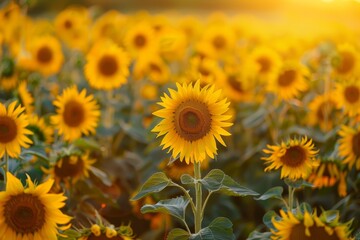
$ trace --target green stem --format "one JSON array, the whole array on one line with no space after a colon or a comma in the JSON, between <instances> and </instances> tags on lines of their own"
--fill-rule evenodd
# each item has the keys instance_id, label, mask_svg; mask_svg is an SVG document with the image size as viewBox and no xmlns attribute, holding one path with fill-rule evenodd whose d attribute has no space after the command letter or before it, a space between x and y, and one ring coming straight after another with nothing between
<instances>
[{"instance_id":1,"label":"green stem","mask_svg":"<svg viewBox=\"0 0 360 240\"><path fill-rule=\"evenodd\" d=\"M289 210L291 211L293 207L293 201L294 193L293 189L289 184L288 188L289 200Z\"/></svg>"},{"instance_id":2,"label":"green stem","mask_svg":"<svg viewBox=\"0 0 360 240\"><path fill-rule=\"evenodd\" d=\"M197 233L201 230L202 216L202 186L199 180L201 180L201 171L200 164L199 162L195 162L194 165L194 174L196 182L195 183L196 198L195 213L195 233Z\"/></svg>"},{"instance_id":3,"label":"green stem","mask_svg":"<svg viewBox=\"0 0 360 240\"><path fill-rule=\"evenodd\" d=\"M4 159L5 165L3 166L4 178L4 185L6 188L7 179L8 165L8 161L9 157L7 153L7 151L5 151L4 155Z\"/></svg>"},{"instance_id":4,"label":"green stem","mask_svg":"<svg viewBox=\"0 0 360 240\"><path fill-rule=\"evenodd\" d=\"M204 212L208 201L213 192L211 191L210 190L203 204L202 209L202 216Z\"/></svg>"},{"instance_id":5,"label":"green stem","mask_svg":"<svg viewBox=\"0 0 360 240\"><path fill-rule=\"evenodd\" d=\"M196 208L192 198L191 197L189 193L185 188L178 184L174 182L171 182L171 185L177 187L183 191L186 197L190 202L191 207L194 214L195 215Z\"/></svg>"}]
</instances>

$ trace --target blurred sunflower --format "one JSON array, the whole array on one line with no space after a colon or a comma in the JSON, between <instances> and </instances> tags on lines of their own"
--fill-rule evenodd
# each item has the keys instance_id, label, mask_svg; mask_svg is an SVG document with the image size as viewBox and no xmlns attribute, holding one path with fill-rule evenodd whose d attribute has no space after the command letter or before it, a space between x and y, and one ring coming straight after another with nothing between
<instances>
[{"instance_id":1,"label":"blurred sunflower","mask_svg":"<svg viewBox=\"0 0 360 240\"><path fill-rule=\"evenodd\" d=\"M127 54L120 48L115 44L109 40L107 41L101 41L95 44L94 45L86 57L87 63L85 66L85 75L91 87L98 89L105 90L109 90L121 87L122 85L126 83L129 72L129 67L130 61Z\"/></svg>"},{"instance_id":2,"label":"blurred sunflower","mask_svg":"<svg viewBox=\"0 0 360 240\"><path fill-rule=\"evenodd\" d=\"M130 28L129 29L125 34L124 43L127 49L133 58L136 58L145 54L149 54L149 52L157 53L158 49L158 45L157 38L155 38L155 34L153 28L149 24L142 22L144 23L139 23Z\"/></svg>"},{"instance_id":3,"label":"blurred sunflower","mask_svg":"<svg viewBox=\"0 0 360 240\"><path fill-rule=\"evenodd\" d=\"M18 73L16 69L14 60L10 58L4 57L3 57L1 61L1 64L2 68L0 74L0 89L2 89L6 91L10 91L16 88L18 84Z\"/></svg>"},{"instance_id":4,"label":"blurred sunflower","mask_svg":"<svg viewBox=\"0 0 360 240\"><path fill-rule=\"evenodd\" d=\"M353 128L343 125L338 133L341 137L339 141L340 144L339 149L339 155L344 158L345 158L342 162L342 163L347 165L350 170L355 164L356 169L359 170L360 168L360 127L354 128Z\"/></svg>"},{"instance_id":5,"label":"blurred sunflower","mask_svg":"<svg viewBox=\"0 0 360 240\"><path fill-rule=\"evenodd\" d=\"M346 177L347 173L347 172L342 170L338 162L332 161L325 159L321 159L320 165L314 168L312 172L307 179L307 181L313 184L315 188L331 187L335 185L336 184L338 184L338 192L339 196L344 197L347 195Z\"/></svg>"},{"instance_id":6,"label":"blurred sunflower","mask_svg":"<svg viewBox=\"0 0 360 240\"><path fill-rule=\"evenodd\" d=\"M170 77L170 70L160 56L155 55L150 58L146 57L140 57L136 63L134 67L134 77L137 79L141 79L145 77L146 76L153 82L158 84L162 84L167 83Z\"/></svg>"},{"instance_id":7,"label":"blurred sunflower","mask_svg":"<svg viewBox=\"0 0 360 240\"><path fill-rule=\"evenodd\" d=\"M306 91L308 88L308 84L306 78L309 74L309 71L303 66L297 63L288 63L280 69L276 78L271 78L268 82L268 91L275 93L278 98L283 100L287 100L291 99L296 98L301 94L299 93Z\"/></svg>"},{"instance_id":8,"label":"blurred sunflower","mask_svg":"<svg viewBox=\"0 0 360 240\"><path fill-rule=\"evenodd\" d=\"M33 140L33 142L35 142L34 139L35 137L38 141L43 142L49 144L53 142L53 135L54 129L50 126L46 124L44 118L40 117L37 115L34 114L29 116L29 124L26 128L33 132L33 136L31 136Z\"/></svg>"},{"instance_id":9,"label":"blurred sunflower","mask_svg":"<svg viewBox=\"0 0 360 240\"><path fill-rule=\"evenodd\" d=\"M96 161L95 159L90 159L88 153L82 154L76 154L75 153L68 155L63 155L52 165L50 169L43 169L44 172L51 175L55 182L55 187L57 188L63 183L68 190L72 185L73 185L80 179L89 177L89 171L91 167Z\"/></svg>"},{"instance_id":10,"label":"blurred sunflower","mask_svg":"<svg viewBox=\"0 0 360 240\"><path fill-rule=\"evenodd\" d=\"M10 157L14 158L18 157L21 151L21 147L28 148L32 142L26 135L30 135L33 133L25 127L29 126L28 125L28 117L22 112L26 109L19 104L16 108L17 102L15 101L9 105L7 109L1 102L0 105L0 158L2 158L6 152Z\"/></svg>"},{"instance_id":11,"label":"blurred sunflower","mask_svg":"<svg viewBox=\"0 0 360 240\"><path fill-rule=\"evenodd\" d=\"M160 51L161 56L163 56L165 60L170 61L182 60L184 58L188 44L185 34L181 31L173 28L168 28L170 29L163 30L161 34L158 37L159 53Z\"/></svg>"},{"instance_id":12,"label":"blurred sunflower","mask_svg":"<svg viewBox=\"0 0 360 240\"><path fill-rule=\"evenodd\" d=\"M315 156L318 151L316 150L312 141L307 139L307 137L303 137L301 140L297 139L291 139L287 142L281 142L280 146L276 146L267 145L268 149L264 149L263 152L271 156L261 158L270 166L265 168L265 172L273 169L278 170L281 166L281 178L288 178L292 180L305 179L312 170L319 163L315 160Z\"/></svg>"},{"instance_id":13,"label":"blurred sunflower","mask_svg":"<svg viewBox=\"0 0 360 240\"><path fill-rule=\"evenodd\" d=\"M337 102L338 100L338 106L343 108L345 113L346 113L351 117L352 117L359 114L360 112L360 81L357 79L351 79L353 80L345 81L336 84L336 93L335 91Z\"/></svg>"},{"instance_id":14,"label":"blurred sunflower","mask_svg":"<svg viewBox=\"0 0 360 240\"><path fill-rule=\"evenodd\" d=\"M359 53L355 48L353 45L347 44L342 44L337 47L337 52L336 56L332 59L332 63L335 73L341 76L349 75L355 72L359 67Z\"/></svg>"},{"instance_id":15,"label":"blurred sunflower","mask_svg":"<svg viewBox=\"0 0 360 240\"><path fill-rule=\"evenodd\" d=\"M224 129L224 127L229 127L233 124L226 121L232 117L229 115L224 115L228 110L229 102L221 97L221 90L216 90L214 86L207 85L206 87L200 89L200 83L198 80L194 85L191 83L181 85L177 83L177 91L169 88L170 96L165 94L160 103L164 108L153 113L153 114L164 119L158 125L154 127L153 132L158 132L158 137L164 135L161 143L163 149L168 148L172 153L173 158L180 157L181 162L185 160L186 164L205 161L206 155L213 159L217 154L216 139L225 146L222 136L228 136L231 134Z\"/></svg>"},{"instance_id":16,"label":"blurred sunflower","mask_svg":"<svg viewBox=\"0 0 360 240\"><path fill-rule=\"evenodd\" d=\"M312 126L319 125L323 131L327 131L332 130L333 126L337 124L337 119L339 119L339 112L337 111L338 103L336 98L333 92L329 92L331 93L316 96L308 105L310 111L307 120L308 124Z\"/></svg>"},{"instance_id":17,"label":"blurred sunflower","mask_svg":"<svg viewBox=\"0 0 360 240\"><path fill-rule=\"evenodd\" d=\"M272 234L271 239L276 240L310 240L314 239L339 240L351 240L350 236L351 232L350 228L351 222L343 223L339 222L339 213L333 218L329 221L327 217L325 212L319 216L317 215L316 211L312 214L306 211L302 213L293 214L292 212L285 212L282 210L280 210L281 220L272 219L272 222L276 230L271 230L273 235Z\"/></svg>"},{"instance_id":18,"label":"blurred sunflower","mask_svg":"<svg viewBox=\"0 0 360 240\"><path fill-rule=\"evenodd\" d=\"M281 66L281 59L279 55L273 50L269 48L265 47L257 47L249 54L247 60L249 65L254 67L253 68L255 69L254 74L257 79L266 83L269 79L275 78L278 74L279 69Z\"/></svg>"},{"instance_id":19,"label":"blurred sunflower","mask_svg":"<svg viewBox=\"0 0 360 240\"><path fill-rule=\"evenodd\" d=\"M2 23L0 27L0 32L2 32L4 39L4 41L10 44L14 39L13 37L15 33L18 28L17 28L21 23L21 21L23 18L20 7L12 1L10 1L4 8L0 9L0 22Z\"/></svg>"},{"instance_id":20,"label":"blurred sunflower","mask_svg":"<svg viewBox=\"0 0 360 240\"><path fill-rule=\"evenodd\" d=\"M205 29L202 41L207 42L208 42L210 47L212 48L214 53L216 54L217 58L222 58L227 56L234 48L236 39L234 31L229 25L225 24L214 24L213 26L209 26L209 27Z\"/></svg>"},{"instance_id":21,"label":"blurred sunflower","mask_svg":"<svg viewBox=\"0 0 360 240\"><path fill-rule=\"evenodd\" d=\"M77 239L82 240L104 240L108 239L117 240L133 240L134 238L131 227L129 226L121 226L117 228L115 228L111 225L107 226L105 226L101 224L91 224L93 225L89 228L84 228L80 230L81 232L81 236Z\"/></svg>"},{"instance_id":22,"label":"blurred sunflower","mask_svg":"<svg viewBox=\"0 0 360 240\"><path fill-rule=\"evenodd\" d=\"M188 75L188 79L193 80L200 80L200 86L203 87L209 84L213 84L218 81L223 81L222 79L225 77L218 63L218 62L213 59L205 58L202 59L198 57L193 57L195 58L190 59L190 63Z\"/></svg>"},{"instance_id":23,"label":"blurred sunflower","mask_svg":"<svg viewBox=\"0 0 360 240\"><path fill-rule=\"evenodd\" d=\"M18 89L18 94L19 100L21 105L25 107L25 110L26 114L30 115L33 113L34 109L33 102L34 104L34 99L31 94L28 90L27 87L27 83L24 81L23 81L19 84Z\"/></svg>"},{"instance_id":24,"label":"blurred sunflower","mask_svg":"<svg viewBox=\"0 0 360 240\"><path fill-rule=\"evenodd\" d=\"M97 126L100 114L99 107L93 95L86 96L86 90L84 89L79 93L76 86L72 86L64 90L63 92L53 103L57 109L56 110L57 114L51 118L52 123L58 128L59 134L63 135L66 141L72 141L80 138L82 134L87 135L94 133Z\"/></svg>"},{"instance_id":25,"label":"blurred sunflower","mask_svg":"<svg viewBox=\"0 0 360 240\"><path fill-rule=\"evenodd\" d=\"M27 176L27 185L25 189L20 180L13 176L11 173L7 172L7 177L6 190L1 192L0 211L1 218L0 227L0 233L1 239L27 239L32 240L43 239L56 240L59 229L64 230L70 226L58 226L61 225L68 224L72 218L62 213L60 210L65 204L66 197L62 194L54 194L49 192L53 184L53 180L49 179L49 180L37 186L33 183L29 176Z\"/></svg>"},{"instance_id":26,"label":"blurred sunflower","mask_svg":"<svg viewBox=\"0 0 360 240\"><path fill-rule=\"evenodd\" d=\"M195 40L201 32L201 24L199 20L199 19L192 15L189 15L179 19L178 25L178 29L179 29L184 32L188 40L186 41L190 42L194 42Z\"/></svg>"}]
</instances>

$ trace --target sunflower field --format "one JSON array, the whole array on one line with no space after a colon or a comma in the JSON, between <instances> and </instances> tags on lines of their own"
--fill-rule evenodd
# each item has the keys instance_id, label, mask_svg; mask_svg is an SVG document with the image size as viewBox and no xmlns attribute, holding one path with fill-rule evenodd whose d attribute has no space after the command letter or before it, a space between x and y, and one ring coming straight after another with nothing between
<instances>
[{"instance_id":1,"label":"sunflower field","mask_svg":"<svg viewBox=\"0 0 360 240\"><path fill-rule=\"evenodd\" d=\"M208 1L129 1L128 5L115 1L78 0L76 5L70 1L20 0L0 0L0 240L166 240L360 240L360 2L355 0Z\"/></svg>"}]
</instances>

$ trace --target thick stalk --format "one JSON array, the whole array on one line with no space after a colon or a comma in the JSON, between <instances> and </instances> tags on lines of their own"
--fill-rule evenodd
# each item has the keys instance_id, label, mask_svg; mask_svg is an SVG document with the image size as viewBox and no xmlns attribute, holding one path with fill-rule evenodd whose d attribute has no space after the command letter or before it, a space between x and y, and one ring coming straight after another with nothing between
<instances>
[{"instance_id":1,"label":"thick stalk","mask_svg":"<svg viewBox=\"0 0 360 240\"><path fill-rule=\"evenodd\" d=\"M199 163L194 163L194 174L196 182L195 183L196 198L195 213L195 233L197 233L201 230L202 216L202 186L199 180L201 179L201 172L200 163L198 162Z\"/></svg>"},{"instance_id":2,"label":"thick stalk","mask_svg":"<svg viewBox=\"0 0 360 240\"><path fill-rule=\"evenodd\" d=\"M294 193L293 189L289 184L288 188L289 200L289 210L291 211L293 208L293 203Z\"/></svg>"}]
</instances>

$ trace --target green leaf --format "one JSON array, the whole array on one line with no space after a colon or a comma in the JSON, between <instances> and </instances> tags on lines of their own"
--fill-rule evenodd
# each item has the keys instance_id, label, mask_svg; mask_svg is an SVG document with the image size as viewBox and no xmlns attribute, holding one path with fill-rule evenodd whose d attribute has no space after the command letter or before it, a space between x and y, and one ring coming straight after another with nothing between
<instances>
[{"instance_id":1,"label":"green leaf","mask_svg":"<svg viewBox=\"0 0 360 240\"><path fill-rule=\"evenodd\" d=\"M24 150L22 153L22 155L27 155L29 154L37 157L48 162L49 162L49 161L48 157L38 152L29 150Z\"/></svg>"},{"instance_id":2,"label":"green leaf","mask_svg":"<svg viewBox=\"0 0 360 240\"><path fill-rule=\"evenodd\" d=\"M80 138L76 140L72 143L77 147L83 149L87 149L98 150L100 149L100 145L96 142L93 140L81 138Z\"/></svg>"},{"instance_id":3,"label":"green leaf","mask_svg":"<svg viewBox=\"0 0 360 240\"><path fill-rule=\"evenodd\" d=\"M271 198L282 199L283 188L280 186L276 187L274 187L265 192L264 194L257 198L254 199L256 200L266 200Z\"/></svg>"},{"instance_id":4,"label":"green leaf","mask_svg":"<svg viewBox=\"0 0 360 240\"><path fill-rule=\"evenodd\" d=\"M272 235L272 233L270 232L266 232L262 233L257 231L255 231L251 233L247 239L248 240L270 240Z\"/></svg>"},{"instance_id":5,"label":"green leaf","mask_svg":"<svg viewBox=\"0 0 360 240\"><path fill-rule=\"evenodd\" d=\"M339 211L335 210L327 210L329 211L325 211L321 213L320 218L325 220L326 222L326 223L330 224L334 221L338 220L339 218Z\"/></svg>"},{"instance_id":6,"label":"green leaf","mask_svg":"<svg viewBox=\"0 0 360 240\"><path fill-rule=\"evenodd\" d=\"M184 184L191 185L189 184L194 184L195 182L195 180L191 175L187 174L183 174L180 179L181 179L181 183Z\"/></svg>"},{"instance_id":7,"label":"green leaf","mask_svg":"<svg viewBox=\"0 0 360 240\"><path fill-rule=\"evenodd\" d=\"M213 192L220 191L225 194L231 196L246 196L250 195L255 196L259 195L259 194L247 188L243 187L236 182L229 176L227 175L222 171L218 169L212 169L201 181L205 188Z\"/></svg>"},{"instance_id":8,"label":"green leaf","mask_svg":"<svg viewBox=\"0 0 360 240\"><path fill-rule=\"evenodd\" d=\"M197 234L192 234L189 239L192 240L234 240L235 238L232 227L233 226L232 222L228 219L223 217L219 217L217 218L211 222L209 226L200 230Z\"/></svg>"},{"instance_id":9,"label":"green leaf","mask_svg":"<svg viewBox=\"0 0 360 240\"><path fill-rule=\"evenodd\" d=\"M168 186L171 182L171 180L162 172L158 172L154 174L143 184L143 185L140 190L131 200L134 201L142 198L152 193L159 192L161 191Z\"/></svg>"},{"instance_id":10,"label":"green leaf","mask_svg":"<svg viewBox=\"0 0 360 240\"><path fill-rule=\"evenodd\" d=\"M274 229L275 231L275 228L272 222L273 217L274 218L278 220L280 220L280 217L275 213L276 212L272 210L268 212L263 216L263 221L266 226L270 229Z\"/></svg>"},{"instance_id":11,"label":"green leaf","mask_svg":"<svg viewBox=\"0 0 360 240\"><path fill-rule=\"evenodd\" d=\"M188 240L190 235L189 234L188 232L184 230L179 228L174 228L176 229L171 230L167 237L167 240Z\"/></svg>"},{"instance_id":12,"label":"green leaf","mask_svg":"<svg viewBox=\"0 0 360 240\"><path fill-rule=\"evenodd\" d=\"M313 187L313 184L310 183L303 180L304 179L295 180L285 179L285 183L289 186L294 187L292 188L308 187Z\"/></svg>"},{"instance_id":13,"label":"green leaf","mask_svg":"<svg viewBox=\"0 0 360 240\"><path fill-rule=\"evenodd\" d=\"M189 203L189 199L184 199L184 197L177 197L177 198L162 200L157 203L154 205L147 204L142 207L141 210L142 214L148 213L159 212L169 214L173 216L182 220L185 220L185 212L186 208Z\"/></svg>"},{"instance_id":14,"label":"green leaf","mask_svg":"<svg viewBox=\"0 0 360 240\"><path fill-rule=\"evenodd\" d=\"M104 184L107 186L111 186L112 185L112 181L111 180L106 173L99 169L93 166L90 166L89 168L92 173Z\"/></svg>"}]
</instances>

